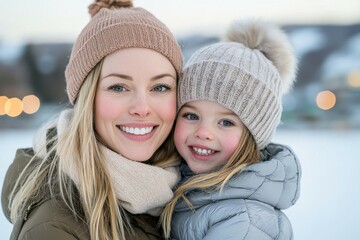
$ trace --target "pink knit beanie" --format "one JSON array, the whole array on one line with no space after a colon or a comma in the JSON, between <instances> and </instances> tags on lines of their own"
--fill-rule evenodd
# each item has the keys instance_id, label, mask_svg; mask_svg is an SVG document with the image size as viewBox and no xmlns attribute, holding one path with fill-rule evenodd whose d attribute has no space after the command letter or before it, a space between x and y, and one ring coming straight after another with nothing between
<instances>
[{"instance_id":1,"label":"pink knit beanie","mask_svg":"<svg viewBox=\"0 0 360 240\"><path fill-rule=\"evenodd\" d=\"M78 95L79 91L84 80L92 69L106 56L120 49L129 48L147 48L156 51L164 56L171 62L179 77L182 66L182 56L180 48L175 38L168 28L158 19L153 15L147 11L141 8L134 8L130 0L97 0L89 6L89 11L92 16L92 18L79 35L73 46L69 62L66 68L65 73L67 88L67 93L71 104L74 104Z\"/></svg>"},{"instance_id":2,"label":"pink knit beanie","mask_svg":"<svg viewBox=\"0 0 360 240\"><path fill-rule=\"evenodd\" d=\"M217 102L236 113L245 126L249 129L257 144L258 149L262 149L269 143L274 132L280 121L282 110L281 98L285 92L289 90L295 80L297 62L290 44L285 34L277 26L263 21L250 19L234 22L227 34L226 42L215 43L200 49L194 53L185 65L178 87L178 109L188 102L198 100L208 100Z\"/></svg>"}]
</instances>

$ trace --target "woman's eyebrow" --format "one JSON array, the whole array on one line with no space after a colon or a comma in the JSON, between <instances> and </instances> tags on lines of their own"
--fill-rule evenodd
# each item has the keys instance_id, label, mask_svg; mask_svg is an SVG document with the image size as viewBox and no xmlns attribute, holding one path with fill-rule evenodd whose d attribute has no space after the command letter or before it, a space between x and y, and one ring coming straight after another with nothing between
<instances>
[{"instance_id":1,"label":"woman's eyebrow","mask_svg":"<svg viewBox=\"0 0 360 240\"><path fill-rule=\"evenodd\" d=\"M151 81L153 81L166 77L170 77L174 79L175 81L176 79L177 78L172 75L168 73L163 73L165 74L160 74L155 76L151 78Z\"/></svg>"},{"instance_id":2,"label":"woman's eyebrow","mask_svg":"<svg viewBox=\"0 0 360 240\"><path fill-rule=\"evenodd\" d=\"M109 77L116 77L121 78L123 79L132 81L133 79L132 77L124 74L115 73L111 73L101 78L102 79Z\"/></svg>"},{"instance_id":3,"label":"woman's eyebrow","mask_svg":"<svg viewBox=\"0 0 360 240\"><path fill-rule=\"evenodd\" d=\"M133 79L132 77L124 74L115 73L111 73L101 78L102 79L109 77L116 77L121 78L123 79L132 81ZM174 79L175 81L176 79L173 75L166 73L163 74L160 74L155 76L150 79L151 81L155 81L162 78L166 77L170 77Z\"/></svg>"}]
</instances>

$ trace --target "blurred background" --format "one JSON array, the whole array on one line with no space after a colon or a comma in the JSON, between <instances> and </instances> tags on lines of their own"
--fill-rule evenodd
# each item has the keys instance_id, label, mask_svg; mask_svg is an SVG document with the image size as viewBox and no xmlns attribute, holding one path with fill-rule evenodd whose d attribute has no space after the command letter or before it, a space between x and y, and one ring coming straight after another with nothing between
<instances>
[{"instance_id":1,"label":"blurred background","mask_svg":"<svg viewBox=\"0 0 360 240\"><path fill-rule=\"evenodd\" d=\"M360 197L360 158L357 150L360 146L360 0L254 0L250 1L236 0L217 1L213 0L134 0L134 5L147 9L164 22L173 32L181 45L185 60L199 47L219 41L230 23L235 19L243 17L260 17L280 24L289 37L300 63L297 82L292 92L283 98L284 109L282 123L275 136L275 141L290 145L298 155L303 167L302 189L300 198L296 205L285 211L292 222L296 240L359 239L360 209L356 199ZM31 146L33 135L38 127L54 114L69 106L65 90L64 72L74 40L90 18L87 12L87 6L93 1L89 0L66 0L58 1L40 0L7 2L0 0L2 4L0 10L0 181L1 187L7 168L11 163L17 148ZM3 236L10 237L11 225L0 213L0 228Z\"/></svg>"}]
</instances>

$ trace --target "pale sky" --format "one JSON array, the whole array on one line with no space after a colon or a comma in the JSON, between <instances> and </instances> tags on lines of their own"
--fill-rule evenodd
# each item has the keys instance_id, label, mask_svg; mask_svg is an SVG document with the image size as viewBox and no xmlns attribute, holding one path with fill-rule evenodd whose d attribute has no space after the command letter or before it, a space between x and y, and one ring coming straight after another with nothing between
<instances>
[{"instance_id":1,"label":"pale sky","mask_svg":"<svg viewBox=\"0 0 360 240\"><path fill-rule=\"evenodd\" d=\"M242 17L260 17L281 24L345 24L360 23L360 0L243 0L134 0L134 5L147 9L160 19L178 36L195 33L221 34L232 20ZM86 8L93 0L22 0L10 1L0 0L0 41L21 42L29 41L36 42L72 42L90 18Z\"/></svg>"}]
</instances>

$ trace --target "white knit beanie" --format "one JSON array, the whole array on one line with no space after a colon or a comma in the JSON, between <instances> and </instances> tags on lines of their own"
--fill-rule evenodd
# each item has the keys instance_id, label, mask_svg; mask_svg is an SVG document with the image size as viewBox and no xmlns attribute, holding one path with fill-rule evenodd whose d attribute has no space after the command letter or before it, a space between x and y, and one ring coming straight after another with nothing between
<instances>
[{"instance_id":1,"label":"white knit beanie","mask_svg":"<svg viewBox=\"0 0 360 240\"><path fill-rule=\"evenodd\" d=\"M232 24L227 34L226 42L215 43L200 49L193 54L185 66L179 84L178 110L188 102L198 100L208 100L218 102L238 115L240 119L252 134L257 144L258 149L262 149L269 143L276 128L280 122L282 109L281 99L284 93L290 89L295 79L297 64L292 48L285 34L279 27L264 21L251 19L237 21Z\"/></svg>"}]
</instances>

